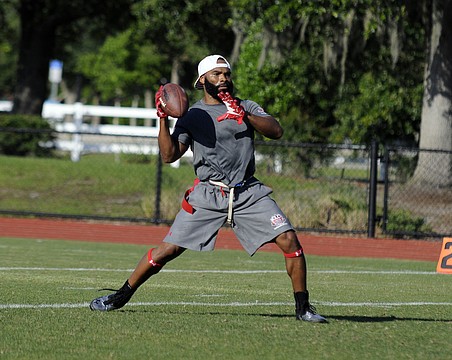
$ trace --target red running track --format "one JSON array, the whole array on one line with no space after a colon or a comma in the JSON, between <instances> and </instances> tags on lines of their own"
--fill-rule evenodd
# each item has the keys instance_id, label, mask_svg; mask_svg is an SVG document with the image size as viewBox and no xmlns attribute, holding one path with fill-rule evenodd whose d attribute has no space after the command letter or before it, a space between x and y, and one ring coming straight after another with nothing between
<instances>
[{"instance_id":1,"label":"red running track","mask_svg":"<svg viewBox=\"0 0 452 360\"><path fill-rule=\"evenodd\" d=\"M157 245L161 243L169 228L168 226L142 225L117 223L97 223L82 221L52 220L42 219L0 218L0 237L72 240L98 242L123 243L146 245ZM443 245L440 241L401 240L391 239L375 239L332 236L325 236L299 233L299 237L306 254L325 256L384 258L406 259L437 262ZM231 229L222 228L219 233L216 248L231 249L241 249L241 246ZM273 243L263 247L262 251L280 251Z\"/></svg>"}]
</instances>

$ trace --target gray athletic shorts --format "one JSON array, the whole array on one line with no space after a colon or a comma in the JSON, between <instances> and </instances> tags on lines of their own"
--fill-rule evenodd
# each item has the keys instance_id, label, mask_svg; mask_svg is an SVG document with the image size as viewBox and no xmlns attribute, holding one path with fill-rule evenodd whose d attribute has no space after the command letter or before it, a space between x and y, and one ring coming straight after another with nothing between
<instances>
[{"instance_id":1,"label":"gray athletic shorts","mask_svg":"<svg viewBox=\"0 0 452 360\"><path fill-rule=\"evenodd\" d=\"M214 249L218 231L226 223L228 212L229 189L225 189L207 182L200 182L187 197L188 202L194 209L193 214L181 208L177 215L164 241L185 248L198 251L209 251ZM293 229L291 224L274 200L268 196L273 190L254 179L251 183L234 189L233 216L233 229L243 248L252 256L262 245L274 239L280 234Z\"/></svg>"}]
</instances>

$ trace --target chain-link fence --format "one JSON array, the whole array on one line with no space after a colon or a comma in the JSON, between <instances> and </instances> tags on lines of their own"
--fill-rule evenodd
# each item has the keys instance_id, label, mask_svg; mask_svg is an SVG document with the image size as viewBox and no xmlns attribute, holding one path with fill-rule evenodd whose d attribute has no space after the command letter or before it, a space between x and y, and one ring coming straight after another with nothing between
<instances>
[{"instance_id":1,"label":"chain-link fence","mask_svg":"<svg viewBox=\"0 0 452 360\"><path fill-rule=\"evenodd\" d=\"M379 159L371 158L370 148L365 146L287 143L276 141L256 141L256 177L275 190L272 195L297 229L303 231L385 235L425 237L435 237L452 234L451 184L439 185L434 172L426 171L430 176L415 175L421 158L419 150L388 148ZM78 133L85 146L79 162L70 161L70 145L74 135L58 133L60 148L51 158L23 157L0 155L0 213L19 216L46 216L158 223L171 223L180 208L181 199L186 189L192 186L195 176L189 155L174 165L161 164L155 138L133 136L119 136ZM450 160L451 154L446 152L427 152L431 158L426 164L436 161L441 170L444 165L444 154ZM377 177L373 188L371 169L374 162ZM371 213L374 207L376 217Z\"/></svg>"},{"instance_id":2,"label":"chain-link fence","mask_svg":"<svg viewBox=\"0 0 452 360\"><path fill-rule=\"evenodd\" d=\"M274 189L273 197L298 229L332 232L366 233L367 229L369 177L369 150L363 146L350 146L283 143L273 142L259 142L256 148L257 154L257 177Z\"/></svg>"},{"instance_id":3,"label":"chain-link fence","mask_svg":"<svg viewBox=\"0 0 452 360\"><path fill-rule=\"evenodd\" d=\"M452 152L437 150L423 150L404 148L397 148L387 147L385 151L383 161L385 171L383 172L384 184L384 200L382 228L383 232L397 236L423 237L430 236L446 236L452 234Z\"/></svg>"}]
</instances>

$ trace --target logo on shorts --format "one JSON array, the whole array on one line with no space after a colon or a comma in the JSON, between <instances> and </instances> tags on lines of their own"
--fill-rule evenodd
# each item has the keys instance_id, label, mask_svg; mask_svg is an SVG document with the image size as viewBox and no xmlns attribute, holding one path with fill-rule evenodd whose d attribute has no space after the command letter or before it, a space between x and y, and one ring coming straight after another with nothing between
<instances>
[{"instance_id":1,"label":"logo on shorts","mask_svg":"<svg viewBox=\"0 0 452 360\"><path fill-rule=\"evenodd\" d=\"M276 214L272 216L270 220L271 222L271 224L274 229L275 230L287 224L286 218L280 214Z\"/></svg>"},{"instance_id":2,"label":"logo on shorts","mask_svg":"<svg viewBox=\"0 0 452 360\"><path fill-rule=\"evenodd\" d=\"M257 110L258 113L262 115L267 115L266 111L261 107L258 107Z\"/></svg>"}]
</instances>

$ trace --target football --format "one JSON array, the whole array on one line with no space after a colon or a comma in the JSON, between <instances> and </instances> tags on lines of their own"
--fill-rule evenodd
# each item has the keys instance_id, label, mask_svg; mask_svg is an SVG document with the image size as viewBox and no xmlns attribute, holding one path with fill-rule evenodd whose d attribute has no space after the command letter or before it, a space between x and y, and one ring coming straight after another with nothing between
<instances>
[{"instance_id":1,"label":"football","mask_svg":"<svg viewBox=\"0 0 452 360\"><path fill-rule=\"evenodd\" d=\"M161 100L161 104L163 109L166 114L172 117L178 118L183 116L187 112L189 103L188 102L188 98L183 88L177 84L173 83L168 83L163 86Z\"/></svg>"}]
</instances>

